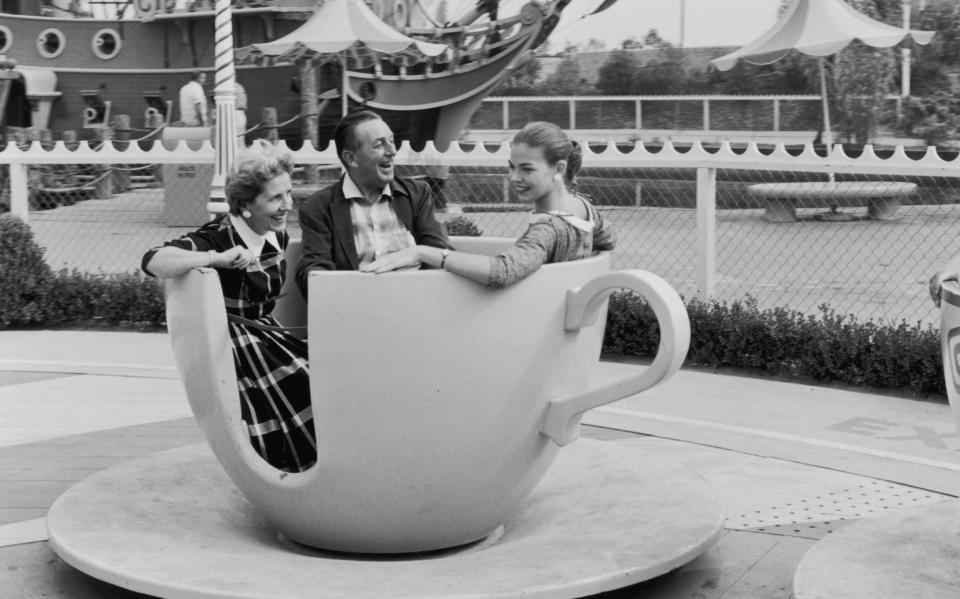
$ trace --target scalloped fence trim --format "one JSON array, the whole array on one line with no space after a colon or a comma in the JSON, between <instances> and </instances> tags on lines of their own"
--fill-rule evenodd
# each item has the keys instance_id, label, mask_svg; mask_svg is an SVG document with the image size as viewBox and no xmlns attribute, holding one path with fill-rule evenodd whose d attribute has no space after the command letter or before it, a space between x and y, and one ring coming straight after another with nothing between
<instances>
[{"instance_id":1,"label":"scalloped fence trim","mask_svg":"<svg viewBox=\"0 0 960 599\"><path fill-rule=\"evenodd\" d=\"M675 143L667 141L661 145L643 144L584 144L584 164L593 167L658 167L821 172L915 176L960 176L960 155L949 160L942 157L934 146L908 153L903 146L880 150L869 144L853 152L837 143L827 155L808 144L800 146L785 143L767 144L753 142L745 145L689 143ZM61 140L46 148L39 140L22 146L9 142L0 153L0 164L134 164L148 162L159 164L193 163L214 164L215 152L209 141L202 142L197 149L191 149L184 140L169 142L157 140L149 146L127 142L120 142L126 149L117 149L113 142L94 142L102 145L95 149L86 141L79 142L75 149L69 148ZM443 164L449 166L504 166L509 156L509 143L454 143L442 152L429 141L419 152L405 141L398 149L396 164L403 165ZM320 151L307 144L296 150L290 150L295 162L301 164L335 164L339 162L332 146Z\"/></svg>"}]
</instances>

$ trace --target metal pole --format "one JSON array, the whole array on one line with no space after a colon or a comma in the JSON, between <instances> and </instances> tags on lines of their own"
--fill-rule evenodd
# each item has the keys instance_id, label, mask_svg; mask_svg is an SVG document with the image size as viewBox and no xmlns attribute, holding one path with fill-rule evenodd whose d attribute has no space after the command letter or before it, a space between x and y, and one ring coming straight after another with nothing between
<instances>
[{"instance_id":1,"label":"metal pole","mask_svg":"<svg viewBox=\"0 0 960 599\"><path fill-rule=\"evenodd\" d=\"M232 0L215 0L215 102L216 118L214 127L215 137L215 159L210 202L207 207L209 212L213 215L226 212L225 178L235 159L237 148L236 121L235 109L236 105L233 37L232 30Z\"/></svg>"},{"instance_id":2,"label":"metal pole","mask_svg":"<svg viewBox=\"0 0 960 599\"><path fill-rule=\"evenodd\" d=\"M680 22L679 43L679 47L683 48L685 44L685 6L686 0L680 0Z\"/></svg>"},{"instance_id":3,"label":"metal pole","mask_svg":"<svg viewBox=\"0 0 960 599\"><path fill-rule=\"evenodd\" d=\"M911 52L910 48L904 47L902 51L901 93L902 101L897 105L902 108L898 112L898 119L903 118L901 113L904 102L911 94L911 87L910 83L911 73ZM903 27L905 32L909 32L911 23L911 0L904 0L903 5Z\"/></svg>"},{"instance_id":4,"label":"metal pole","mask_svg":"<svg viewBox=\"0 0 960 599\"><path fill-rule=\"evenodd\" d=\"M341 98L342 112L342 116L346 116L348 112L348 108L349 100L348 95L349 83L347 65L347 53L345 50L341 55L342 77L342 94Z\"/></svg>"},{"instance_id":5,"label":"metal pole","mask_svg":"<svg viewBox=\"0 0 960 599\"><path fill-rule=\"evenodd\" d=\"M696 238L697 252L696 272L697 294L702 299L706 299L715 295L716 269L716 168L697 168L697 188L696 192L697 210L696 214L697 226Z\"/></svg>"},{"instance_id":6,"label":"metal pole","mask_svg":"<svg viewBox=\"0 0 960 599\"><path fill-rule=\"evenodd\" d=\"M830 118L825 69L825 59L821 57L818 59L821 95L824 123L824 142L826 143L828 155L833 145L833 138Z\"/></svg>"},{"instance_id":7,"label":"metal pole","mask_svg":"<svg viewBox=\"0 0 960 599\"><path fill-rule=\"evenodd\" d=\"M10 163L9 168L10 178L9 182L11 194L10 199L10 210L11 214L18 217L25 223L29 223L29 200L28 165L20 163Z\"/></svg>"}]
</instances>

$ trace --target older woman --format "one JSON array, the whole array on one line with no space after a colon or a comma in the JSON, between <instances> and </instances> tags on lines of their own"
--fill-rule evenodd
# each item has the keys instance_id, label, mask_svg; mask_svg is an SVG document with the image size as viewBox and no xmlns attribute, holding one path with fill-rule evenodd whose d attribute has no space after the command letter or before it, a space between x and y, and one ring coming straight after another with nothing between
<instances>
[{"instance_id":1,"label":"older woman","mask_svg":"<svg viewBox=\"0 0 960 599\"><path fill-rule=\"evenodd\" d=\"M315 462L316 452L310 399L306 343L283 329L271 314L285 278L285 250L289 241L285 220L292 206L291 157L263 140L239 152L224 185L230 212L202 226L196 231L147 251L143 257L142 268L149 275L164 278L175 277L195 267L212 267L218 271L226 307L241 402L241 411L252 445L263 458L278 469L295 472L304 470Z\"/></svg>"},{"instance_id":2,"label":"older woman","mask_svg":"<svg viewBox=\"0 0 960 599\"><path fill-rule=\"evenodd\" d=\"M519 199L532 205L529 227L512 248L497 256L491 257L419 245L393 253L361 267L364 272L381 273L422 264L428 264L494 287L506 287L532 274L544 264L581 259L597 251L612 250L615 244L614 232L604 224L600 214L587 198L577 192L576 177L581 165L581 147L570 140L561 128L549 122L532 122L523 127L513 138L509 163L509 180Z\"/></svg>"}]
</instances>

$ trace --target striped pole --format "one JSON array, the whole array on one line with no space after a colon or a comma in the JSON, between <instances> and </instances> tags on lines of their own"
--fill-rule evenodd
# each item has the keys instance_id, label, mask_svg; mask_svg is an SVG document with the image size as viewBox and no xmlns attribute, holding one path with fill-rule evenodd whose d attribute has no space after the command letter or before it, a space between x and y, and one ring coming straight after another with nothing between
<instances>
[{"instance_id":1,"label":"striped pole","mask_svg":"<svg viewBox=\"0 0 960 599\"><path fill-rule=\"evenodd\" d=\"M233 37L232 32L232 0L215 0L215 85L214 90L216 115L215 122L215 162L211 193L211 201L208 205L208 211L213 215L226 212L225 177L234 161L237 149L236 120L235 109L236 103Z\"/></svg>"}]
</instances>

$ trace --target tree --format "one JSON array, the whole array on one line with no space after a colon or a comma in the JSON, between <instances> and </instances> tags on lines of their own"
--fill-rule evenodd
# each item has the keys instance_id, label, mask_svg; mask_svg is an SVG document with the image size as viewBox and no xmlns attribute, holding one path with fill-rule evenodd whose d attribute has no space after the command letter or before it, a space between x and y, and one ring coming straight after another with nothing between
<instances>
[{"instance_id":1,"label":"tree","mask_svg":"<svg viewBox=\"0 0 960 599\"><path fill-rule=\"evenodd\" d=\"M590 92L590 86L581 75L579 63L572 52L567 51L553 73L547 77L541 88L545 95L582 95Z\"/></svg>"},{"instance_id":2,"label":"tree","mask_svg":"<svg viewBox=\"0 0 960 599\"><path fill-rule=\"evenodd\" d=\"M533 55L528 55L523 61L518 64L500 84L496 87L492 93L494 95L531 95L535 94L541 77L542 65Z\"/></svg>"},{"instance_id":3,"label":"tree","mask_svg":"<svg viewBox=\"0 0 960 599\"><path fill-rule=\"evenodd\" d=\"M585 52L603 52L606 48L606 44L604 40L595 38L591 38L583 48L582 51Z\"/></svg>"},{"instance_id":4,"label":"tree","mask_svg":"<svg viewBox=\"0 0 960 599\"><path fill-rule=\"evenodd\" d=\"M643 39L643 46L649 48L671 48L672 44L661 38L657 30L655 29L650 29Z\"/></svg>"},{"instance_id":5,"label":"tree","mask_svg":"<svg viewBox=\"0 0 960 599\"><path fill-rule=\"evenodd\" d=\"M880 118L880 112L885 102L884 97L893 90L893 74L897 70L894 48L873 48L858 42L854 42L832 57L827 93L829 97L837 131L849 143L867 143L875 134ZM849 0L851 6L870 18L895 25L902 24L902 6L899 0Z\"/></svg>"},{"instance_id":6,"label":"tree","mask_svg":"<svg viewBox=\"0 0 960 599\"><path fill-rule=\"evenodd\" d=\"M634 93L643 95L683 93L687 90L689 78L683 67L682 52L671 49L664 49L658 53L658 57L639 67L633 77L633 85Z\"/></svg>"},{"instance_id":7,"label":"tree","mask_svg":"<svg viewBox=\"0 0 960 599\"><path fill-rule=\"evenodd\" d=\"M600 93L606 95L627 95L637 93L634 83L634 75L638 70L638 66L632 52L621 49L610 52L608 58L600 68L595 86Z\"/></svg>"}]
</instances>

